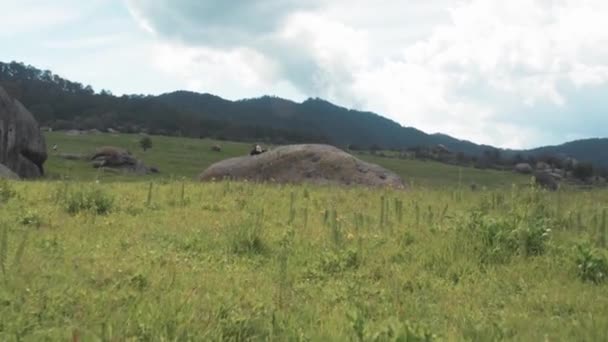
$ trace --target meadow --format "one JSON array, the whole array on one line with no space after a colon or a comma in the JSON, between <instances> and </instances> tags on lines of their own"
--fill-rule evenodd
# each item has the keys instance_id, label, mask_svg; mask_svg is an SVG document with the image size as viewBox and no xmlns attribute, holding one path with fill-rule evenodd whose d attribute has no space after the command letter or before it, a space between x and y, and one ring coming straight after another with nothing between
<instances>
[{"instance_id":1,"label":"meadow","mask_svg":"<svg viewBox=\"0 0 608 342\"><path fill-rule=\"evenodd\" d=\"M98 134L71 136L61 132L52 132L46 134L48 148L56 144L59 148L56 153L51 151L46 165L49 178L54 179L68 178L74 180L140 181L150 179L194 179L205 169L213 163L232 157L247 155L251 149L251 144L203 139L195 139L174 137L152 136L153 147L145 152L139 146L140 134ZM397 173L412 185L429 188L442 188L461 185L468 186L473 183L481 187L495 188L500 187L508 187L514 184L528 184L529 178L510 172L465 168L429 161L393 159L364 154L356 156L366 161L378 164ZM107 145L121 147L127 149L148 165L157 166L162 174L143 177L133 177L111 173L95 172L87 162L79 161L70 161L59 158L59 153L80 154L91 154L96 148ZM223 147L220 153L211 151L211 147L217 144Z\"/></svg>"},{"instance_id":2,"label":"meadow","mask_svg":"<svg viewBox=\"0 0 608 342\"><path fill-rule=\"evenodd\" d=\"M383 160L386 166L403 175L418 179L408 191L300 185L254 184L243 182L198 183L191 180L200 168L218 158L246 153L248 145L223 143L224 152L218 156L208 151L209 141L153 137L154 148L144 153L131 150L167 172L159 176L136 178L104 174L51 156L48 166L50 179L32 182L0 181L0 341L287 341L495 341L608 341L608 227L608 192L603 190L550 192L519 184L529 181L506 173L485 173L475 178L476 171L413 161ZM63 147L89 149L97 144L107 144L107 137L102 141L69 144L66 139L95 137L56 137ZM132 135L115 138L115 144L137 144ZM188 155L201 154L201 159L186 158L181 151L185 143L193 146ZM474 181L485 186L474 192L467 185Z\"/></svg>"}]
</instances>

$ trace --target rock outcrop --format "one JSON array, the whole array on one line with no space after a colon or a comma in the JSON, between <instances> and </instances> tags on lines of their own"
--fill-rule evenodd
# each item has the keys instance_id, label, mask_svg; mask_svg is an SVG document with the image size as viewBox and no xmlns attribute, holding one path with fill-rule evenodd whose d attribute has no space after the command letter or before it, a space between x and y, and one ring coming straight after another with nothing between
<instances>
[{"instance_id":1,"label":"rock outcrop","mask_svg":"<svg viewBox=\"0 0 608 342\"><path fill-rule=\"evenodd\" d=\"M533 169L531 165L527 163L519 163L515 165L514 170L516 172L522 174L531 174L533 173Z\"/></svg>"},{"instance_id":2,"label":"rock outcrop","mask_svg":"<svg viewBox=\"0 0 608 342\"><path fill-rule=\"evenodd\" d=\"M405 184L398 175L379 166L362 161L351 155L333 146L312 144L308 145L292 145L280 147L258 155L240 157L228 159L212 165L199 176L200 181L207 181L227 179L261 182L294 183L302 183L346 185L355 185L401 189L405 189Z\"/></svg>"},{"instance_id":3,"label":"rock outcrop","mask_svg":"<svg viewBox=\"0 0 608 342\"><path fill-rule=\"evenodd\" d=\"M47 158L46 142L41 132L38 124L31 113L18 101L11 98L0 86L0 162L22 178L33 178L42 176L44 173L43 165Z\"/></svg>"},{"instance_id":4,"label":"rock outcrop","mask_svg":"<svg viewBox=\"0 0 608 342\"><path fill-rule=\"evenodd\" d=\"M551 173L547 172L538 171L534 173L534 177L536 184L548 190L554 191L558 190L559 186L558 178L557 180Z\"/></svg>"},{"instance_id":5,"label":"rock outcrop","mask_svg":"<svg viewBox=\"0 0 608 342\"><path fill-rule=\"evenodd\" d=\"M116 147L106 146L98 149L91 158L93 167L98 168L108 168L130 172L138 174L158 173L158 169L148 167L141 161L131 154L130 151Z\"/></svg>"}]
</instances>

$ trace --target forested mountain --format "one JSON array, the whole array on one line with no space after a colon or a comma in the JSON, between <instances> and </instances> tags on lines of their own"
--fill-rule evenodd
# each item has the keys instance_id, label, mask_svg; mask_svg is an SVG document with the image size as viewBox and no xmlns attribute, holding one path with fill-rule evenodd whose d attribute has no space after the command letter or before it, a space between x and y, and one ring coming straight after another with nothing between
<instances>
[{"instance_id":1,"label":"forested mountain","mask_svg":"<svg viewBox=\"0 0 608 342\"><path fill-rule=\"evenodd\" d=\"M97 129L104 130L111 128L126 132L137 132L146 131L152 134L176 135L247 141L292 142L308 142L319 141L326 142L327 138L316 133L304 134L285 129L275 129L254 123L250 125L233 121L207 119L203 116L196 116L169 105L152 96L134 95L114 96L108 91L94 92L92 87L64 79L52 73L19 63L0 63L0 83L8 93L22 102L35 116L42 126L49 126L55 129Z\"/></svg>"},{"instance_id":2,"label":"forested mountain","mask_svg":"<svg viewBox=\"0 0 608 342\"><path fill-rule=\"evenodd\" d=\"M421 145L444 144L450 149L478 155L485 147L441 135L430 135L416 129L402 126L377 114L346 109L319 99L310 99L302 103L298 103L274 97L265 97L236 101L229 101L213 95L179 91L158 96L128 95L117 97L104 90L97 93L89 86L63 79L49 71L39 69L16 62L0 64L0 82L10 94L23 102L34 114L42 124L57 129L104 129L111 128L133 131L147 130L151 133L172 135L176 134L195 137L209 137L237 140L253 140L279 142L327 142L337 145L364 148L403 148Z\"/></svg>"},{"instance_id":3,"label":"forested mountain","mask_svg":"<svg viewBox=\"0 0 608 342\"><path fill-rule=\"evenodd\" d=\"M578 140L555 146L550 146L542 147L526 151L528 154L537 155L556 155L571 156L583 161L587 161L600 166L608 167L608 138L594 138L590 139Z\"/></svg>"},{"instance_id":4,"label":"forested mountain","mask_svg":"<svg viewBox=\"0 0 608 342\"><path fill-rule=\"evenodd\" d=\"M608 166L608 139L593 139L527 151L499 151L491 146L479 145L442 134L429 134L410 127L403 127L397 123L374 113L346 109L320 99L310 99L300 103L269 96L259 98L231 101L213 95L182 91L178 91L158 96L132 95L114 96L108 91L95 92L92 87L67 80L48 71L17 62L5 63L0 62L0 83L9 93L27 106L43 126L49 126L55 129L104 129L112 128L127 132L137 132L146 131L152 134L175 135L194 137L208 137L231 140L282 143L313 142L327 142L338 146L365 149L401 149L423 146L443 145L453 152L460 152L476 156L501 153L505 156L540 154L562 154Z\"/></svg>"}]
</instances>

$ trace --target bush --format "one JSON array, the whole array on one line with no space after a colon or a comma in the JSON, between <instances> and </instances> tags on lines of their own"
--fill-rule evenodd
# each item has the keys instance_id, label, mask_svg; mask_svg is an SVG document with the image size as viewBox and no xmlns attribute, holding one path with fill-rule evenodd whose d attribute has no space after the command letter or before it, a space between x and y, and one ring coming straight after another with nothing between
<instances>
[{"instance_id":1,"label":"bush","mask_svg":"<svg viewBox=\"0 0 608 342\"><path fill-rule=\"evenodd\" d=\"M578 163L574 168L573 172L573 176L581 180L586 180L592 177L594 173L593 165L590 163Z\"/></svg>"},{"instance_id":2,"label":"bush","mask_svg":"<svg viewBox=\"0 0 608 342\"><path fill-rule=\"evenodd\" d=\"M499 263L508 262L512 256L519 255L527 257L541 255L545 252L547 242L550 236L551 228L550 230L551 222L540 213L519 215L516 214L512 217L491 218L487 213L476 211L469 216L467 227L472 239L477 240L475 244L477 247L481 261L485 263Z\"/></svg>"},{"instance_id":3,"label":"bush","mask_svg":"<svg viewBox=\"0 0 608 342\"><path fill-rule=\"evenodd\" d=\"M114 201L113 198L101 189L96 188L94 189L82 190L77 192L71 193L67 196L65 206L66 211L71 214L76 214L83 211L90 211L100 215L108 214L112 210Z\"/></svg>"},{"instance_id":4,"label":"bush","mask_svg":"<svg viewBox=\"0 0 608 342\"><path fill-rule=\"evenodd\" d=\"M604 282L608 276L608 259L605 254L598 250L592 248L587 245L578 245L577 248L576 262L578 269L578 276L584 281L588 281L597 284Z\"/></svg>"},{"instance_id":5,"label":"bush","mask_svg":"<svg viewBox=\"0 0 608 342\"><path fill-rule=\"evenodd\" d=\"M147 136L142 137L139 142L140 145L144 151L144 152L148 149L152 148L152 141L150 137L146 135Z\"/></svg>"},{"instance_id":6,"label":"bush","mask_svg":"<svg viewBox=\"0 0 608 342\"><path fill-rule=\"evenodd\" d=\"M359 310L355 310L347 314L353 333L354 340L363 341L417 341L424 342L437 340L438 336L419 325L393 317L381 322L375 323Z\"/></svg>"},{"instance_id":7,"label":"bush","mask_svg":"<svg viewBox=\"0 0 608 342\"><path fill-rule=\"evenodd\" d=\"M16 191L13 188L8 180L1 178L0 179L0 203L5 203L16 195Z\"/></svg>"}]
</instances>

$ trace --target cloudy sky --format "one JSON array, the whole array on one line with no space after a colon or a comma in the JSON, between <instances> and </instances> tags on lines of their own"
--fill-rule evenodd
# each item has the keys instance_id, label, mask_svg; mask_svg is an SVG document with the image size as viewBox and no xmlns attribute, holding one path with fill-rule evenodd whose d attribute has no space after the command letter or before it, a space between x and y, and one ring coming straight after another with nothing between
<instances>
[{"instance_id":1,"label":"cloudy sky","mask_svg":"<svg viewBox=\"0 0 608 342\"><path fill-rule=\"evenodd\" d=\"M309 97L321 97L346 107L377 112L406 126L412 126L430 133L443 132L456 137L503 147L522 148L559 143L579 138L608 137L608 0L280 0L24 0L0 0L0 61L21 61L92 86L97 90L108 89L116 94L131 93L157 94L182 89L212 93L230 99L250 98L270 94L301 101Z\"/></svg>"}]
</instances>

